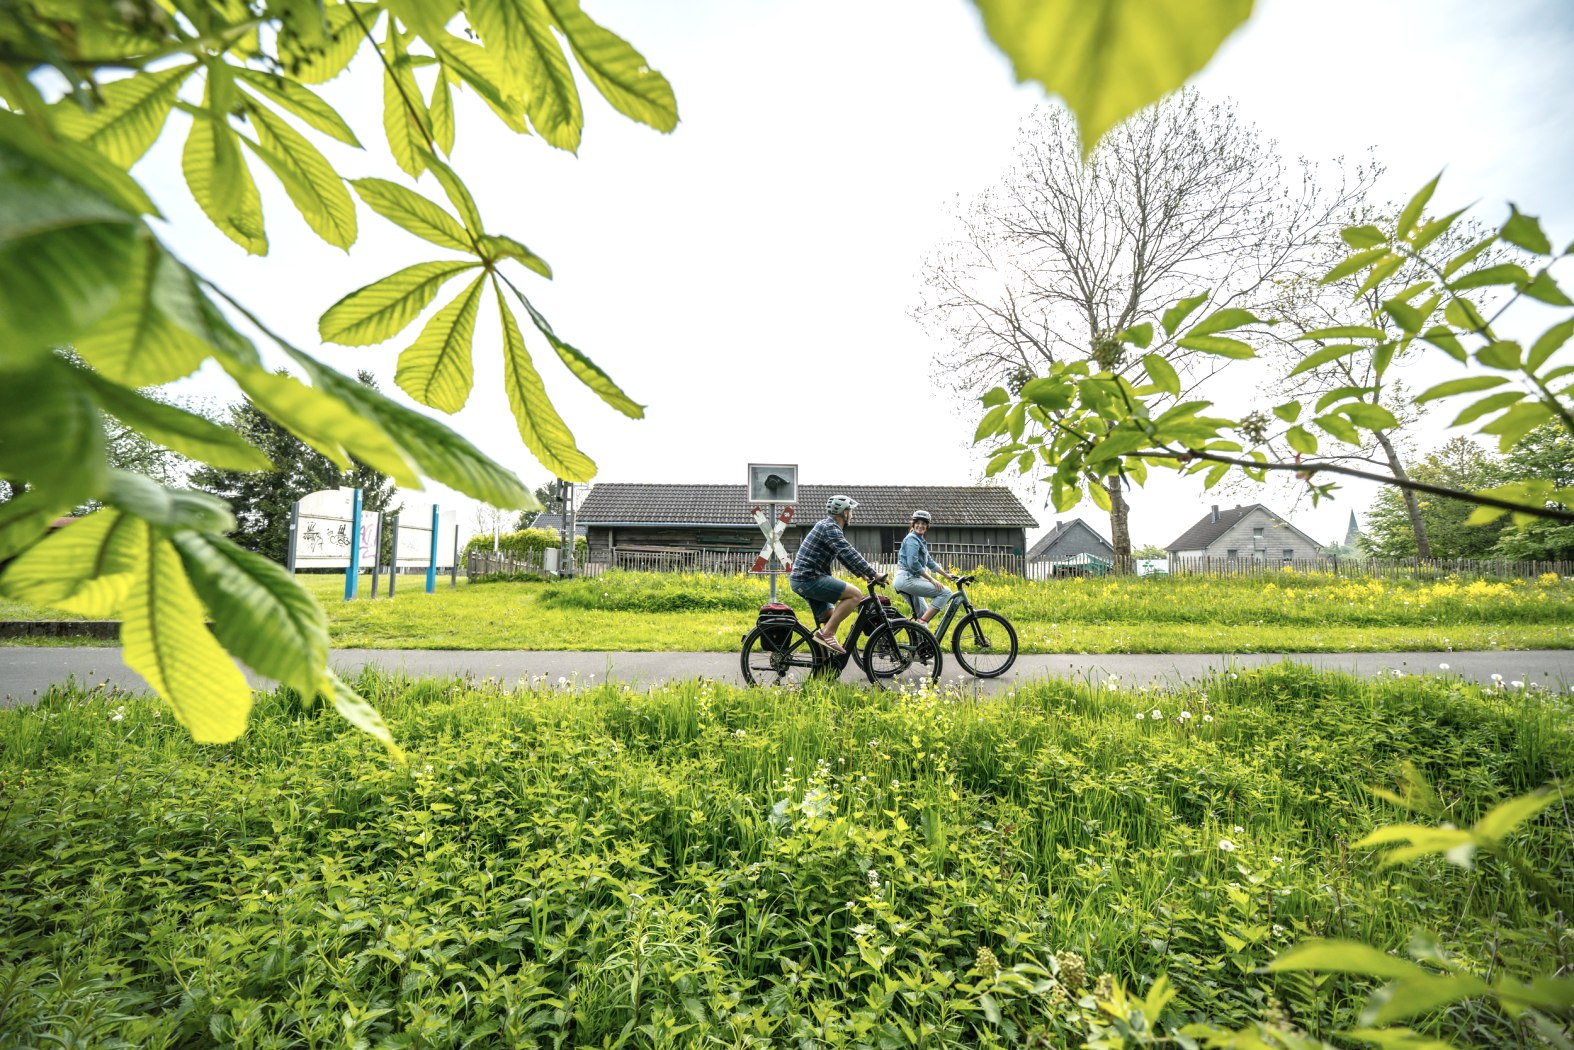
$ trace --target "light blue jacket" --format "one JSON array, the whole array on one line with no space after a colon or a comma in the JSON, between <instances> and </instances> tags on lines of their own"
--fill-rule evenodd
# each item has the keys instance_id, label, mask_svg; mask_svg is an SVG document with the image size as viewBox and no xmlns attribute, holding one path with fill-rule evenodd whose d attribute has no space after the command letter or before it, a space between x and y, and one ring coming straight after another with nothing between
<instances>
[{"instance_id":1,"label":"light blue jacket","mask_svg":"<svg viewBox=\"0 0 1574 1050\"><path fill-rule=\"evenodd\" d=\"M942 566L935 562L931 556L926 541L915 532L909 532L902 542L898 559L898 568L914 576L920 576L927 570L943 572Z\"/></svg>"}]
</instances>

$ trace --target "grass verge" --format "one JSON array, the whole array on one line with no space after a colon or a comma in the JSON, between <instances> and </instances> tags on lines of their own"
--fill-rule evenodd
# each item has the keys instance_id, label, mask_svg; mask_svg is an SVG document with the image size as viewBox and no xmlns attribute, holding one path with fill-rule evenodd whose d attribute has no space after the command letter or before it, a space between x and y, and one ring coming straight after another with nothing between
<instances>
[{"instance_id":1,"label":"grass verge","mask_svg":"<svg viewBox=\"0 0 1574 1050\"><path fill-rule=\"evenodd\" d=\"M948 693L893 696L835 687L790 697L689 681L644 694L617 687L509 692L481 683L366 676L358 685L388 718L413 761L395 769L369 739L281 694L261 695L249 733L231 747L196 746L151 699L55 690L36 709L0 712L0 1045L289 1046L631 1045L1080 1046L1091 1016L1083 997L1101 982L1142 992L1162 972L1176 986L1181 1017L1233 1025L1264 1016L1319 1037L1350 1026L1367 981L1262 972L1262 964L1302 937L1354 937L1393 950L1427 929L1460 968L1521 975L1565 949L1559 925L1513 870L1487 857L1474 873L1433 858L1390 870L1350 842L1404 816L1364 788L1395 784L1410 759L1435 782L1452 821L1465 826L1496 802L1551 780L1574 760L1568 696L1494 692L1435 677L1360 681L1287 666L1220 678L1166 697L1048 681L984 703ZM1415 1026L1461 1045L1526 1045L1527 1030L1466 1008ZM1515 841L1565 891L1574 875L1569 833L1554 806Z\"/></svg>"},{"instance_id":2,"label":"grass verge","mask_svg":"<svg viewBox=\"0 0 1574 1050\"><path fill-rule=\"evenodd\" d=\"M1440 651L1574 647L1574 583L1553 578L1523 581L1383 580L1286 573L1274 578L1188 578L1077 580L1032 583L1008 577L988 577L968 592L978 604L1000 611L1014 621L1024 653L1075 653ZM461 583L452 591L442 579L435 594L425 595L420 577L403 577L393 599L370 599L370 578L363 578L358 601L344 602L342 576L301 576L329 613L332 642L337 647L379 648L622 651L728 651L736 648L768 594L766 582L755 578L665 574L615 573L564 582ZM0 618L41 618L47 612L0 603ZM779 593L808 616L783 581Z\"/></svg>"}]
</instances>

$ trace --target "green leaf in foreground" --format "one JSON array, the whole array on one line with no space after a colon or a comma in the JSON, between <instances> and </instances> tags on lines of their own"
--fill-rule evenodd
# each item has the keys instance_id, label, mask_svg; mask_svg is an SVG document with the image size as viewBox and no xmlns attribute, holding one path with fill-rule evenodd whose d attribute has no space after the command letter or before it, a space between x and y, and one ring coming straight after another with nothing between
<instances>
[{"instance_id":1,"label":"green leaf in foreground","mask_svg":"<svg viewBox=\"0 0 1574 1050\"><path fill-rule=\"evenodd\" d=\"M1019 80L1037 80L1050 92L1063 98L1077 117L1085 155L1113 125L1174 90L1206 65L1220 45L1251 14L1252 0L1105 0L1096 4L1070 0L975 0L989 35L1011 61Z\"/></svg>"},{"instance_id":2,"label":"green leaf in foreground","mask_svg":"<svg viewBox=\"0 0 1574 1050\"><path fill-rule=\"evenodd\" d=\"M220 537L184 531L171 537L194 588L214 617L214 633L225 648L257 672L285 684L307 698L331 693L327 664L329 640L326 616L318 604L282 566Z\"/></svg>"},{"instance_id":3,"label":"green leaf in foreground","mask_svg":"<svg viewBox=\"0 0 1574 1050\"><path fill-rule=\"evenodd\" d=\"M188 328L173 322L165 306L182 304L185 275L152 236L140 237L130 258L131 264L119 299L101 319L72 342L78 353L109 379L135 388L169 382L193 373L214 350Z\"/></svg>"},{"instance_id":4,"label":"green leaf in foreground","mask_svg":"<svg viewBox=\"0 0 1574 1050\"><path fill-rule=\"evenodd\" d=\"M664 76L651 67L639 52L619 36L590 19L581 9L578 0L547 0L547 6L587 77L614 109L628 117L663 132L672 132L678 121L677 104L670 85Z\"/></svg>"},{"instance_id":5,"label":"green leaf in foreground","mask_svg":"<svg viewBox=\"0 0 1574 1050\"><path fill-rule=\"evenodd\" d=\"M355 191L373 211L414 235L441 247L469 253L473 249L468 235L462 224L440 206L417 193L395 183L375 178L365 178L351 181ZM422 164L429 154L421 148Z\"/></svg>"},{"instance_id":6,"label":"green leaf in foreground","mask_svg":"<svg viewBox=\"0 0 1574 1050\"><path fill-rule=\"evenodd\" d=\"M187 456L226 470L255 471L269 469L271 465L266 456L231 428L220 426L203 417L174 406L151 399L83 369L82 374L93 397L104 410L153 441Z\"/></svg>"},{"instance_id":7,"label":"green leaf in foreground","mask_svg":"<svg viewBox=\"0 0 1574 1050\"><path fill-rule=\"evenodd\" d=\"M96 618L114 617L131 588L145 551L147 525L114 509L104 509L89 515L46 537L11 564L0 579L0 594L19 601Z\"/></svg>"},{"instance_id":8,"label":"green leaf in foreground","mask_svg":"<svg viewBox=\"0 0 1574 1050\"><path fill-rule=\"evenodd\" d=\"M392 338L411 324L432 301L447 281L478 264L472 261L456 260L427 262L408 267L350 293L329 308L319 320L319 332L324 341L350 346L374 345Z\"/></svg>"},{"instance_id":9,"label":"green leaf in foreground","mask_svg":"<svg viewBox=\"0 0 1574 1050\"><path fill-rule=\"evenodd\" d=\"M1314 939L1298 945L1271 961L1266 968L1272 973L1300 970L1356 974L1379 978L1400 979L1426 976L1428 972L1414 962L1394 956L1361 942L1344 940L1324 940Z\"/></svg>"},{"instance_id":10,"label":"green leaf in foreground","mask_svg":"<svg viewBox=\"0 0 1574 1050\"><path fill-rule=\"evenodd\" d=\"M6 422L5 440L0 441L0 477L30 479L38 489L82 496L97 496L106 482L108 469L102 421L76 370L51 353L40 358L0 359L0 418Z\"/></svg>"},{"instance_id":11,"label":"green leaf in foreground","mask_svg":"<svg viewBox=\"0 0 1574 1050\"><path fill-rule=\"evenodd\" d=\"M537 328L548 340L570 371L607 403L629 417L638 419L644 417L644 407L630 399L607 374L578 349L558 338L546 318L522 295L515 290L516 299L523 305Z\"/></svg>"},{"instance_id":12,"label":"green leaf in foreground","mask_svg":"<svg viewBox=\"0 0 1574 1050\"><path fill-rule=\"evenodd\" d=\"M391 757L402 764L406 762L406 757L395 741L380 713L333 672L328 672L332 688L330 694L334 708L343 718L357 728L378 740L384 745Z\"/></svg>"},{"instance_id":13,"label":"green leaf in foreground","mask_svg":"<svg viewBox=\"0 0 1574 1050\"><path fill-rule=\"evenodd\" d=\"M557 477L572 481L588 481L596 471L595 463L579 449L569 428L553 407L540 377L535 368L516 321L498 287L496 291L504 337L504 377L509 403L522 439L533 455Z\"/></svg>"},{"instance_id":14,"label":"green leaf in foreground","mask_svg":"<svg viewBox=\"0 0 1574 1050\"><path fill-rule=\"evenodd\" d=\"M321 391L347 406L361 420L375 426L386 439L397 443L426 476L482 501L504 509L541 509L530 490L518 477L479 451L476 447L444 424L396 403L381 394L330 369L295 348L285 348L304 369Z\"/></svg>"},{"instance_id":15,"label":"green leaf in foreground","mask_svg":"<svg viewBox=\"0 0 1574 1050\"><path fill-rule=\"evenodd\" d=\"M269 416L342 469L349 469L351 453L360 461L394 478L400 486L417 487L420 480L400 444L354 405L347 402L341 390L324 391L306 385L292 377L226 362L225 368L251 400Z\"/></svg>"},{"instance_id":16,"label":"green leaf in foreground","mask_svg":"<svg viewBox=\"0 0 1574 1050\"><path fill-rule=\"evenodd\" d=\"M175 548L160 534L151 530L144 536L146 555L123 606L121 637L125 662L170 704L176 716L198 743L228 743L243 733L251 705L251 690L243 675L207 628L203 607L188 581Z\"/></svg>"},{"instance_id":17,"label":"green leaf in foreground","mask_svg":"<svg viewBox=\"0 0 1574 1050\"><path fill-rule=\"evenodd\" d=\"M431 318L413 344L400 353L395 383L418 402L451 414L463 408L473 385L472 341L484 275L480 275L453 300Z\"/></svg>"}]
</instances>

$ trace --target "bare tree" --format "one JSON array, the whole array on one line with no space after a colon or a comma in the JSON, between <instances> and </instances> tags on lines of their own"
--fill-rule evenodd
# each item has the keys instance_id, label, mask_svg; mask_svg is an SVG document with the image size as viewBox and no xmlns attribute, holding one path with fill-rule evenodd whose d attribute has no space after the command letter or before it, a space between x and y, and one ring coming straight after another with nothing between
<instances>
[{"instance_id":1,"label":"bare tree","mask_svg":"<svg viewBox=\"0 0 1574 1050\"><path fill-rule=\"evenodd\" d=\"M1015 390L1050 364L1083 356L1118 374L1133 366L1115 335L1140 323L1161 321L1166 310L1202 289L1214 288L1212 305L1268 311L1283 297L1286 278L1302 269L1314 245L1332 235L1377 178L1375 168L1339 165L1336 185L1321 185L1316 166L1303 159L1289 165L1228 103L1208 103L1197 92L1186 89L1141 112L1107 135L1084 163L1073 118L1058 107L1040 107L1024 125L1015 162L997 185L961 210L958 236L925 260L923 293L914 315L948 344L934 362L938 380L966 398L1000 384ZM1157 324L1155 345L1192 389L1228 361L1175 346ZM1130 558L1129 509L1117 477L1106 481L1115 555Z\"/></svg>"}]
</instances>

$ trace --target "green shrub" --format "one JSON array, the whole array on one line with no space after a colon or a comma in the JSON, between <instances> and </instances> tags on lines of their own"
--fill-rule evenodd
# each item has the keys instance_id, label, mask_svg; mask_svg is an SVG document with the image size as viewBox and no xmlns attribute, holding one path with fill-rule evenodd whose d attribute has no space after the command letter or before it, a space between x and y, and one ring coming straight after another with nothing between
<instances>
[{"instance_id":1,"label":"green shrub","mask_svg":"<svg viewBox=\"0 0 1574 1050\"><path fill-rule=\"evenodd\" d=\"M561 547L561 535L557 530L528 528L502 534L496 538L498 552L518 557L533 556L548 548L557 549ZM493 551L494 536L477 534L465 544L464 553ZM576 537L576 552L582 554L589 548L586 537Z\"/></svg>"}]
</instances>

